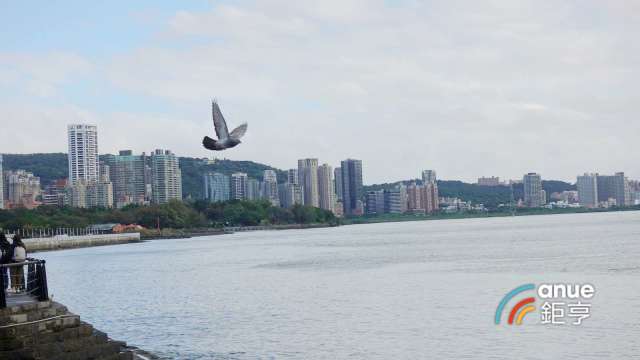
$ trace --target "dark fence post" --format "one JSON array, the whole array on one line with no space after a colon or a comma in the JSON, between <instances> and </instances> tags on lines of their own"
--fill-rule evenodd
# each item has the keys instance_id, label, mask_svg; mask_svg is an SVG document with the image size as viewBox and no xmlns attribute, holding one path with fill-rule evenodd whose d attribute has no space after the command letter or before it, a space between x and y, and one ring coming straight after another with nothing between
<instances>
[{"instance_id":1,"label":"dark fence post","mask_svg":"<svg viewBox=\"0 0 640 360\"><path fill-rule=\"evenodd\" d=\"M31 293L37 286L36 281L37 283L37 265L35 264L29 263L27 266L27 292Z\"/></svg>"},{"instance_id":2,"label":"dark fence post","mask_svg":"<svg viewBox=\"0 0 640 360\"><path fill-rule=\"evenodd\" d=\"M45 301L49 300L48 293L46 273L45 262L46 261L42 260L38 267L39 271L38 270L39 288L39 294L38 300L41 301Z\"/></svg>"},{"instance_id":3,"label":"dark fence post","mask_svg":"<svg viewBox=\"0 0 640 360\"><path fill-rule=\"evenodd\" d=\"M6 308L6 292L5 275L7 271L7 270L4 266L0 265L0 308Z\"/></svg>"}]
</instances>

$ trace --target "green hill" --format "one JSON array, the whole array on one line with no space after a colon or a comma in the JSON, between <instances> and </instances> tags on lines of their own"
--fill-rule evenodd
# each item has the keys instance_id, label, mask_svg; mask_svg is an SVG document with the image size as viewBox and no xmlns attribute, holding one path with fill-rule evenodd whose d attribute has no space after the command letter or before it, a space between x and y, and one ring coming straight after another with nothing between
<instances>
[{"instance_id":1,"label":"green hill","mask_svg":"<svg viewBox=\"0 0 640 360\"><path fill-rule=\"evenodd\" d=\"M33 154L3 154L3 170L26 170L41 178L42 185L50 183L54 180L68 177L68 165L66 153L37 153Z\"/></svg>"}]
</instances>

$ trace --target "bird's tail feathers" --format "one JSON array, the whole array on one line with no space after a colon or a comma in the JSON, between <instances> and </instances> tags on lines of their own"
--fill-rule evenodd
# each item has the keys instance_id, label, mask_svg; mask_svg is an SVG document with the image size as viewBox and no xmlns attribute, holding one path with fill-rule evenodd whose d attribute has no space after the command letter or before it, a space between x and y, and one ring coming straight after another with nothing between
<instances>
[{"instance_id":1,"label":"bird's tail feathers","mask_svg":"<svg viewBox=\"0 0 640 360\"><path fill-rule=\"evenodd\" d=\"M205 136L202 141L203 146L208 149L215 150L217 147L217 141L207 136Z\"/></svg>"}]
</instances>

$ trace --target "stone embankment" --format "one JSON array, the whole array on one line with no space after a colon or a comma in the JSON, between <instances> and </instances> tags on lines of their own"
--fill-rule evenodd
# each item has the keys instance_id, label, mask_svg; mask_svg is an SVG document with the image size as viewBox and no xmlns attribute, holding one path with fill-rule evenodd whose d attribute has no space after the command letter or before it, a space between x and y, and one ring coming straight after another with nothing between
<instances>
[{"instance_id":1,"label":"stone embankment","mask_svg":"<svg viewBox=\"0 0 640 360\"><path fill-rule=\"evenodd\" d=\"M123 233L119 234L93 234L77 236L57 235L58 236L39 238L29 238L23 240L26 245L29 252L67 249L76 248L97 246L121 244L141 241L139 233Z\"/></svg>"},{"instance_id":2,"label":"stone embankment","mask_svg":"<svg viewBox=\"0 0 640 360\"><path fill-rule=\"evenodd\" d=\"M52 301L32 302L0 309L0 359L13 360L21 359L80 360L90 359L101 360L118 360L151 359L156 357L147 354L139 355L136 349L128 348L125 342L111 340L106 334L95 329L92 325L82 321L79 316L68 311L67 307Z\"/></svg>"}]
</instances>

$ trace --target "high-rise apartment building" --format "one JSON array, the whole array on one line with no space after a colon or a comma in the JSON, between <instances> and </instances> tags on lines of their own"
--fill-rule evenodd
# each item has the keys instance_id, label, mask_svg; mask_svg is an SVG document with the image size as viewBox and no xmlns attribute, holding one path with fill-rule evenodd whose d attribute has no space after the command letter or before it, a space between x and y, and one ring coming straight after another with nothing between
<instances>
[{"instance_id":1,"label":"high-rise apartment building","mask_svg":"<svg viewBox=\"0 0 640 360\"><path fill-rule=\"evenodd\" d=\"M150 159L143 153L140 155L133 155L130 150L121 150L118 155L105 155L104 160L106 166L108 166L110 179L113 184L114 202L115 206L119 208L131 204L143 205L151 202L152 195L152 175Z\"/></svg>"},{"instance_id":2,"label":"high-rise apartment building","mask_svg":"<svg viewBox=\"0 0 640 360\"><path fill-rule=\"evenodd\" d=\"M261 199L263 198L262 189L262 185L260 181L256 179L250 178L248 178L247 183L246 201L247 200L256 200Z\"/></svg>"},{"instance_id":3,"label":"high-rise apartment building","mask_svg":"<svg viewBox=\"0 0 640 360\"><path fill-rule=\"evenodd\" d=\"M290 184L293 184L300 185L299 178L298 169L290 169L288 170L287 171L287 178L286 182Z\"/></svg>"},{"instance_id":4,"label":"high-rise apartment building","mask_svg":"<svg viewBox=\"0 0 640 360\"><path fill-rule=\"evenodd\" d=\"M246 173L242 173L238 172L231 175L231 180L230 184L231 190L231 199L238 200L246 200L248 197L248 177Z\"/></svg>"},{"instance_id":5,"label":"high-rise apartment building","mask_svg":"<svg viewBox=\"0 0 640 360\"><path fill-rule=\"evenodd\" d=\"M628 180L628 184L630 195L630 205L640 205L640 181L636 180L630 180L629 182Z\"/></svg>"},{"instance_id":6,"label":"high-rise apartment building","mask_svg":"<svg viewBox=\"0 0 640 360\"><path fill-rule=\"evenodd\" d=\"M67 195L68 179L59 179L46 186L42 195L43 203L45 205L63 207L61 206L69 205L69 199Z\"/></svg>"},{"instance_id":7,"label":"high-rise apartment building","mask_svg":"<svg viewBox=\"0 0 640 360\"><path fill-rule=\"evenodd\" d=\"M86 189L87 207L91 207L112 208L114 204L113 184L110 180L110 169L108 165L100 164L99 179L98 181L88 183Z\"/></svg>"},{"instance_id":8,"label":"high-rise apartment building","mask_svg":"<svg viewBox=\"0 0 640 360\"><path fill-rule=\"evenodd\" d=\"M304 196L302 188L300 184L300 178L298 169L288 169L286 183L278 185L278 193L280 202L280 206L285 208L289 208L296 204L304 205Z\"/></svg>"},{"instance_id":9,"label":"high-rise apartment building","mask_svg":"<svg viewBox=\"0 0 640 360\"><path fill-rule=\"evenodd\" d=\"M3 158L1 153L0 156L0 209L4 209L4 185L3 166Z\"/></svg>"},{"instance_id":10,"label":"high-rise apartment building","mask_svg":"<svg viewBox=\"0 0 640 360\"><path fill-rule=\"evenodd\" d=\"M546 200L543 197L543 193L541 175L536 173L529 173L523 176L524 192L524 200L525 206L530 207L540 207L545 204Z\"/></svg>"},{"instance_id":11,"label":"high-rise apartment building","mask_svg":"<svg viewBox=\"0 0 640 360\"><path fill-rule=\"evenodd\" d=\"M423 191L424 186L419 186L415 182L407 186L407 195L408 201L407 210L416 213L424 213L425 210L422 197Z\"/></svg>"},{"instance_id":12,"label":"high-rise apartment building","mask_svg":"<svg viewBox=\"0 0 640 360\"><path fill-rule=\"evenodd\" d=\"M601 175L597 175L597 188L598 198L599 202L607 202L611 199L614 200L614 182L613 176Z\"/></svg>"},{"instance_id":13,"label":"high-rise apartment building","mask_svg":"<svg viewBox=\"0 0 640 360\"><path fill-rule=\"evenodd\" d=\"M86 192L85 195L86 207L92 208L94 207L109 208L113 207L113 188L111 182L92 182L84 186Z\"/></svg>"},{"instance_id":14,"label":"high-rise apartment building","mask_svg":"<svg viewBox=\"0 0 640 360\"><path fill-rule=\"evenodd\" d=\"M204 175L204 198L212 202L219 202L226 201L230 199L231 191L230 177L221 173L215 172L209 172Z\"/></svg>"},{"instance_id":15,"label":"high-rise apartment building","mask_svg":"<svg viewBox=\"0 0 640 360\"><path fill-rule=\"evenodd\" d=\"M68 162L69 180L72 185L82 180L86 183L93 181L98 181L99 173L98 145L97 132L97 127L93 125L79 124L68 125Z\"/></svg>"},{"instance_id":16,"label":"high-rise apartment building","mask_svg":"<svg viewBox=\"0 0 640 360\"><path fill-rule=\"evenodd\" d=\"M366 195L366 207L365 211L367 215L379 215L385 213L385 201L384 190L380 190L376 191L369 191Z\"/></svg>"},{"instance_id":17,"label":"high-rise apartment building","mask_svg":"<svg viewBox=\"0 0 640 360\"><path fill-rule=\"evenodd\" d=\"M263 175L262 192L262 196L266 199L270 201L274 206L279 206L280 201L279 200L278 190L277 175L274 170L264 170Z\"/></svg>"},{"instance_id":18,"label":"high-rise apartment building","mask_svg":"<svg viewBox=\"0 0 640 360\"><path fill-rule=\"evenodd\" d=\"M619 172L612 175L597 175L598 200L601 202L608 202L612 199L617 206L627 206L631 205L631 199L628 181L623 172Z\"/></svg>"},{"instance_id":19,"label":"high-rise apartment building","mask_svg":"<svg viewBox=\"0 0 640 360\"><path fill-rule=\"evenodd\" d=\"M332 168L327 164L322 164L318 169L318 185L319 207L326 210L333 212L335 204L333 174Z\"/></svg>"},{"instance_id":20,"label":"high-rise apartment building","mask_svg":"<svg viewBox=\"0 0 640 360\"><path fill-rule=\"evenodd\" d=\"M287 194L288 188L287 190L287 185L291 185L288 183L284 183L282 184L278 184L278 196L280 207L284 208L288 208L290 205L288 201L287 200Z\"/></svg>"},{"instance_id":21,"label":"high-rise apartment building","mask_svg":"<svg viewBox=\"0 0 640 360\"><path fill-rule=\"evenodd\" d=\"M302 189L300 185L292 183L285 183L279 185L279 193L280 205L284 208L290 208L296 204L303 205L303 198Z\"/></svg>"},{"instance_id":22,"label":"high-rise apartment building","mask_svg":"<svg viewBox=\"0 0 640 360\"><path fill-rule=\"evenodd\" d=\"M178 158L170 150L165 150L157 149L151 154L150 158L152 181L152 186L153 202L159 204L166 203L173 199L178 200L182 200L182 186L181 171L179 165Z\"/></svg>"},{"instance_id":23,"label":"high-rise apartment building","mask_svg":"<svg viewBox=\"0 0 640 360\"><path fill-rule=\"evenodd\" d=\"M7 171L4 173L5 179L5 185L7 189L7 196L5 200L6 204L6 208L25 208L32 209L38 206L40 204L35 200L41 194L40 182L40 178L35 176L31 173L24 170L17 170L15 171Z\"/></svg>"},{"instance_id":24,"label":"high-rise apartment building","mask_svg":"<svg viewBox=\"0 0 640 360\"><path fill-rule=\"evenodd\" d=\"M343 206L345 215L357 215L362 209L363 182L362 177L362 160L348 159L341 162L342 197Z\"/></svg>"},{"instance_id":25,"label":"high-rise apartment building","mask_svg":"<svg viewBox=\"0 0 640 360\"><path fill-rule=\"evenodd\" d=\"M263 182L273 182L277 183L277 175L275 171L275 170L268 169L263 171Z\"/></svg>"},{"instance_id":26,"label":"high-rise apartment building","mask_svg":"<svg viewBox=\"0 0 640 360\"><path fill-rule=\"evenodd\" d=\"M438 210L439 204L437 183L435 182L426 182L422 185L417 185L415 182L406 187L407 194L407 210L416 213L431 213Z\"/></svg>"},{"instance_id":27,"label":"high-rise apartment building","mask_svg":"<svg viewBox=\"0 0 640 360\"><path fill-rule=\"evenodd\" d=\"M423 183L436 183L437 179L436 178L436 171L434 170L423 170L422 173L422 179Z\"/></svg>"},{"instance_id":28,"label":"high-rise apartment building","mask_svg":"<svg viewBox=\"0 0 640 360\"><path fill-rule=\"evenodd\" d=\"M631 205L631 199L629 186L627 178L625 176L624 172L618 172L614 174L614 197L616 201L617 206L621 206L622 207Z\"/></svg>"},{"instance_id":29,"label":"high-rise apartment building","mask_svg":"<svg viewBox=\"0 0 640 360\"><path fill-rule=\"evenodd\" d=\"M495 177L493 176L491 177L482 177L478 178L477 185L484 186L497 186L501 185L499 177Z\"/></svg>"},{"instance_id":30,"label":"high-rise apartment building","mask_svg":"<svg viewBox=\"0 0 640 360\"><path fill-rule=\"evenodd\" d=\"M66 196L68 200L68 204L72 207L82 208L86 208L88 206L87 191L87 186L85 180L79 180L74 184L69 184L66 190Z\"/></svg>"},{"instance_id":31,"label":"high-rise apartment building","mask_svg":"<svg viewBox=\"0 0 640 360\"><path fill-rule=\"evenodd\" d=\"M399 214L407 212L407 205L408 203L406 186L402 185L399 185L393 189L389 189L384 191L384 195L385 213Z\"/></svg>"},{"instance_id":32,"label":"high-rise apartment building","mask_svg":"<svg viewBox=\"0 0 640 360\"><path fill-rule=\"evenodd\" d=\"M420 188L421 193L422 209L423 207L426 213L431 213L439 210L439 195L437 182L436 171L434 170L423 170L422 175L423 185L421 189Z\"/></svg>"},{"instance_id":33,"label":"high-rise apartment building","mask_svg":"<svg viewBox=\"0 0 640 360\"><path fill-rule=\"evenodd\" d=\"M96 197L96 206L104 208L113 208L113 187L111 182L100 182L97 184Z\"/></svg>"},{"instance_id":34,"label":"high-rise apartment building","mask_svg":"<svg viewBox=\"0 0 640 360\"><path fill-rule=\"evenodd\" d=\"M336 197L337 202L342 202L343 191L342 188L342 172L340 167L336 167L334 170L334 186Z\"/></svg>"},{"instance_id":35,"label":"high-rise apartment building","mask_svg":"<svg viewBox=\"0 0 640 360\"><path fill-rule=\"evenodd\" d=\"M302 187L304 198L304 204L315 207L319 207L318 186L318 159L312 158L298 160L298 171L299 183Z\"/></svg>"},{"instance_id":36,"label":"high-rise apartment building","mask_svg":"<svg viewBox=\"0 0 640 360\"><path fill-rule=\"evenodd\" d=\"M583 207L592 208L598 207L599 202L598 197L598 175L585 173L585 174L577 177L577 184L578 196L579 202Z\"/></svg>"},{"instance_id":37,"label":"high-rise apartment building","mask_svg":"<svg viewBox=\"0 0 640 360\"><path fill-rule=\"evenodd\" d=\"M431 213L435 212L439 210L439 195L437 181L432 183L427 183L422 186L421 190L421 194L422 206L426 213Z\"/></svg>"}]
</instances>

